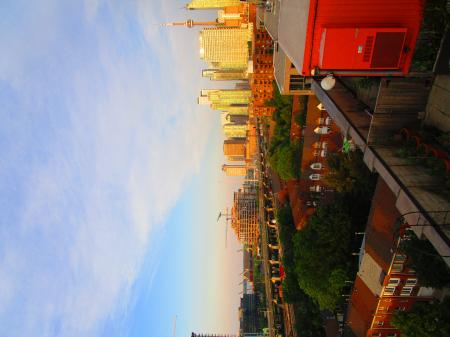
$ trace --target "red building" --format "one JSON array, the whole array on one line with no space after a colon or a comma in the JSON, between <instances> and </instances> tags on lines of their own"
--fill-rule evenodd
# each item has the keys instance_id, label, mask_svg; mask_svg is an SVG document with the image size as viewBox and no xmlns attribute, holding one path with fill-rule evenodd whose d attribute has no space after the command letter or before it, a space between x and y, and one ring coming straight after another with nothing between
<instances>
[{"instance_id":1,"label":"red building","mask_svg":"<svg viewBox=\"0 0 450 337\"><path fill-rule=\"evenodd\" d=\"M399 76L408 74L420 28L425 0L287 0L280 2L278 36L278 42L280 46L302 75L309 76L332 72L343 76L370 75L378 76L383 75L395 75Z\"/></svg>"},{"instance_id":2,"label":"red building","mask_svg":"<svg viewBox=\"0 0 450 337\"><path fill-rule=\"evenodd\" d=\"M428 301L432 298L433 290L429 288L421 288L414 271L408 267L408 257L398 252L398 243L395 239L395 222L400 215L395 206L395 197L383 179L378 179L378 182L369 216L365 241L362 252L362 257L350 300L347 318L347 323L357 337L400 337L400 333L391 323L391 318L396 311L409 311L416 301Z\"/></svg>"},{"instance_id":3,"label":"red building","mask_svg":"<svg viewBox=\"0 0 450 337\"><path fill-rule=\"evenodd\" d=\"M334 191L329 189L323 181L324 176L328 172L327 159L328 154L339 151L342 146L342 137L339 130L315 96L309 96L308 99L305 126L303 124L301 134L294 137L303 137L303 148L301 166L301 176L299 180L289 182L287 187L295 224L296 228L300 230L305 226L309 217L313 214L320 203L325 202L330 198ZM296 102L299 98L295 96L293 107L293 116L299 113Z\"/></svg>"},{"instance_id":4,"label":"red building","mask_svg":"<svg viewBox=\"0 0 450 337\"><path fill-rule=\"evenodd\" d=\"M273 97L273 89L274 74L273 61L273 42L270 36L262 26L261 28L255 28L253 43L253 52L252 56L253 64L253 73L250 77L250 86L252 90L252 100L249 109L250 116L271 116L275 108L266 106L265 102Z\"/></svg>"}]
</instances>

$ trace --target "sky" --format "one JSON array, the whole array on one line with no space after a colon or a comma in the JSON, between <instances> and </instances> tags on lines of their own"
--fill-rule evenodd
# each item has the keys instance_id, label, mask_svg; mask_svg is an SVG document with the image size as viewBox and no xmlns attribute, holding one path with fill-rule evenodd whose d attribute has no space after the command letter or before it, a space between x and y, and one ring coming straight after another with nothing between
<instances>
[{"instance_id":1,"label":"sky","mask_svg":"<svg viewBox=\"0 0 450 337\"><path fill-rule=\"evenodd\" d=\"M172 336L173 318L177 317L177 337L189 336L191 332L236 332L239 297L239 273L242 267L240 247L229 228L228 247L224 247L224 223L216 223L217 213L230 203L237 181L230 182L219 170L223 160L219 115L197 104L196 99L201 88L215 85L200 79L200 69L207 67L199 60L197 32L183 28L161 28L157 24L167 21L207 16L215 13L192 13L179 9L185 2L166 0L1 0L0 5L0 39L3 45L0 61L0 320L0 336L159 336Z\"/></svg>"}]
</instances>

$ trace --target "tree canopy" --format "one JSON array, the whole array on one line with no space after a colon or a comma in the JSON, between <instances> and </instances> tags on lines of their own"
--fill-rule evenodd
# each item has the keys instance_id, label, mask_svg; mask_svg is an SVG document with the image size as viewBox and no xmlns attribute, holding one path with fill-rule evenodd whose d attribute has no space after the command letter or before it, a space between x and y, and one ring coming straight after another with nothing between
<instances>
[{"instance_id":1,"label":"tree canopy","mask_svg":"<svg viewBox=\"0 0 450 337\"><path fill-rule=\"evenodd\" d=\"M347 154L342 152L334 153L330 153L327 158L327 162L329 167L329 171L326 175L324 179L327 185L331 187L340 193L363 195L367 194L371 189L372 191L375 183L374 176L369 170L362 159L362 153L359 151L352 151Z\"/></svg>"},{"instance_id":2,"label":"tree canopy","mask_svg":"<svg viewBox=\"0 0 450 337\"><path fill-rule=\"evenodd\" d=\"M441 302L437 301L433 303L421 302L416 302L410 311L401 311L394 314L392 320L393 325L400 330L402 337L437 337L450 336L450 298L448 297Z\"/></svg>"},{"instance_id":3,"label":"tree canopy","mask_svg":"<svg viewBox=\"0 0 450 337\"><path fill-rule=\"evenodd\" d=\"M326 205L318 208L315 214L311 216L306 227L295 235L294 240L294 249L296 269L295 269L300 288L318 303L321 309L328 309L333 310L342 298L341 293L345 285L345 281L349 276L350 267L348 262L351 248L352 236L352 222L347 207L342 200L337 200L332 204Z\"/></svg>"},{"instance_id":4,"label":"tree canopy","mask_svg":"<svg viewBox=\"0 0 450 337\"><path fill-rule=\"evenodd\" d=\"M420 239L411 231L407 231L399 247L409 258L410 267L414 269L421 285L428 287L439 288L448 287L450 284L450 269L442 258L429 241L425 239Z\"/></svg>"}]
</instances>

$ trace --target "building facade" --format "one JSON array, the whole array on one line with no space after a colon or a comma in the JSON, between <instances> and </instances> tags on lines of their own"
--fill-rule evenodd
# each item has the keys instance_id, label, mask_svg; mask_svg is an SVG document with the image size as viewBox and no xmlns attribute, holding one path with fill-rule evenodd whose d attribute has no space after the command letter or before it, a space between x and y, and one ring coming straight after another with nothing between
<instances>
[{"instance_id":1,"label":"building facade","mask_svg":"<svg viewBox=\"0 0 450 337\"><path fill-rule=\"evenodd\" d=\"M256 190L252 188L242 188L235 192L234 193L234 199L233 203L231 224L239 241L243 244L249 247L253 247L257 244L259 236L259 229L257 211L257 201L256 203L257 195Z\"/></svg>"},{"instance_id":2,"label":"building facade","mask_svg":"<svg viewBox=\"0 0 450 337\"><path fill-rule=\"evenodd\" d=\"M238 165L234 165L224 164L222 167L222 171L228 176L239 176L243 177L246 176L247 172L247 169L245 165L243 164Z\"/></svg>"},{"instance_id":3,"label":"building facade","mask_svg":"<svg viewBox=\"0 0 450 337\"><path fill-rule=\"evenodd\" d=\"M248 78L248 74L247 69L242 70L236 69L206 69L202 70L202 76L205 77L209 78L211 80L225 81L230 80L245 80Z\"/></svg>"},{"instance_id":4,"label":"building facade","mask_svg":"<svg viewBox=\"0 0 450 337\"><path fill-rule=\"evenodd\" d=\"M250 90L228 89L202 89L200 95L198 99L198 103L204 105L209 105L213 108L222 108L216 110L224 110L229 111L228 108L233 106L243 108L250 102L251 92Z\"/></svg>"},{"instance_id":5,"label":"building facade","mask_svg":"<svg viewBox=\"0 0 450 337\"><path fill-rule=\"evenodd\" d=\"M248 23L247 27L225 27L205 28L199 33L200 49L200 57L215 68L224 69L248 69L249 53L249 44L252 40L253 25Z\"/></svg>"},{"instance_id":6,"label":"building facade","mask_svg":"<svg viewBox=\"0 0 450 337\"><path fill-rule=\"evenodd\" d=\"M271 116L275 108L266 105L266 101L273 97L273 82L274 78L273 57L273 42L267 31L262 27L255 30L252 56L253 64L253 72L250 76L250 84L252 91L252 101L250 111L252 116Z\"/></svg>"},{"instance_id":7,"label":"building facade","mask_svg":"<svg viewBox=\"0 0 450 337\"><path fill-rule=\"evenodd\" d=\"M223 152L225 156L230 157L244 157L246 153L246 141L244 140L225 140L223 144Z\"/></svg>"},{"instance_id":8,"label":"building facade","mask_svg":"<svg viewBox=\"0 0 450 337\"><path fill-rule=\"evenodd\" d=\"M350 299L347 315L347 323L357 337L400 337L400 332L391 323L392 315L398 311L408 311L416 301L431 301L432 289L420 287L416 274L408 265L408 257L398 250L400 239L396 241L396 221L400 215L395 206L395 196L381 177L378 181L374 196L363 243L359 268Z\"/></svg>"},{"instance_id":9,"label":"building facade","mask_svg":"<svg viewBox=\"0 0 450 337\"><path fill-rule=\"evenodd\" d=\"M216 9L223 8L229 6L238 6L242 3L241 2L240 0L193 0L187 4L186 8L190 10L201 9Z\"/></svg>"}]
</instances>

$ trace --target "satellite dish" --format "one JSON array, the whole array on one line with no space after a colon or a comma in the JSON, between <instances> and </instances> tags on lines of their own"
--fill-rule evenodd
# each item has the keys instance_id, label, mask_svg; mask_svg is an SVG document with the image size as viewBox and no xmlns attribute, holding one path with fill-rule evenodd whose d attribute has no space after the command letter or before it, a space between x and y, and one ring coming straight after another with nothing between
<instances>
[{"instance_id":1,"label":"satellite dish","mask_svg":"<svg viewBox=\"0 0 450 337\"><path fill-rule=\"evenodd\" d=\"M324 89L326 91L333 89L336 83L336 80L332 74L328 75L324 78L321 80L320 84L323 90Z\"/></svg>"}]
</instances>

